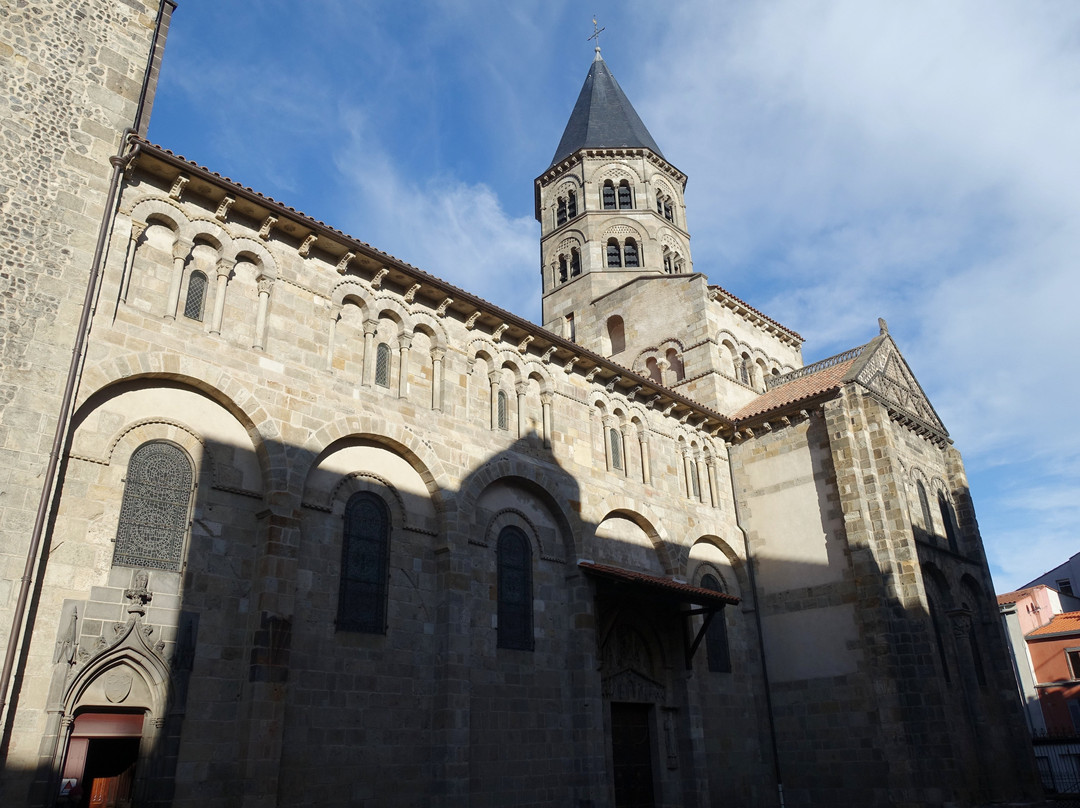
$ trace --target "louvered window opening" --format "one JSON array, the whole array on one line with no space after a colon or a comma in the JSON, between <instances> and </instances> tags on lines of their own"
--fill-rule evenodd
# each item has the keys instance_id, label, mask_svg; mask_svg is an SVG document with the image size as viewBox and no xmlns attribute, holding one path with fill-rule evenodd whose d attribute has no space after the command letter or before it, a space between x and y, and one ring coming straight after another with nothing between
<instances>
[{"instance_id":1,"label":"louvered window opening","mask_svg":"<svg viewBox=\"0 0 1080 808\"><path fill-rule=\"evenodd\" d=\"M378 386L390 387L390 366L391 352L389 346L385 343L380 343L377 348L376 357L375 382Z\"/></svg>"},{"instance_id":2,"label":"louvered window opening","mask_svg":"<svg viewBox=\"0 0 1080 808\"><path fill-rule=\"evenodd\" d=\"M532 560L531 549L528 539L522 530L514 526L507 526L500 531L497 546L497 598L498 602L497 625L497 645L501 648L524 650L533 650L532 593Z\"/></svg>"},{"instance_id":3,"label":"louvered window opening","mask_svg":"<svg viewBox=\"0 0 1080 808\"><path fill-rule=\"evenodd\" d=\"M609 428L609 439L611 455L612 469L623 470L623 462L620 436L618 431L614 428Z\"/></svg>"},{"instance_id":4,"label":"louvered window opening","mask_svg":"<svg viewBox=\"0 0 1080 808\"><path fill-rule=\"evenodd\" d=\"M632 201L631 190L627 184L621 184L618 190L618 200L620 209L628 209L632 208Z\"/></svg>"},{"instance_id":5,"label":"louvered window opening","mask_svg":"<svg viewBox=\"0 0 1080 808\"><path fill-rule=\"evenodd\" d=\"M339 630L367 633L384 633L386 629L387 578L390 537L390 517L388 508L382 498L372 492L357 492L350 497L345 510L342 549L342 561L337 618L337 626Z\"/></svg>"},{"instance_id":6,"label":"louvered window opening","mask_svg":"<svg viewBox=\"0 0 1080 808\"><path fill-rule=\"evenodd\" d=\"M567 214L569 218L573 218L577 216L577 209L576 194L573 192L569 192L567 203Z\"/></svg>"},{"instance_id":7,"label":"louvered window opening","mask_svg":"<svg viewBox=\"0 0 1080 808\"><path fill-rule=\"evenodd\" d=\"M208 281L207 276L200 271L195 271L190 274L184 311L184 317L199 321L203 320L204 305Z\"/></svg>"},{"instance_id":8,"label":"louvered window opening","mask_svg":"<svg viewBox=\"0 0 1080 808\"><path fill-rule=\"evenodd\" d=\"M638 249L636 244L633 240L628 240L625 245L624 250L624 266L629 267L639 267L639 262Z\"/></svg>"},{"instance_id":9,"label":"louvered window opening","mask_svg":"<svg viewBox=\"0 0 1080 808\"><path fill-rule=\"evenodd\" d=\"M602 205L604 210L612 210L616 209L616 201L615 188L610 183L606 183L602 189Z\"/></svg>"},{"instance_id":10,"label":"louvered window opening","mask_svg":"<svg viewBox=\"0 0 1080 808\"><path fill-rule=\"evenodd\" d=\"M128 465L114 550L113 565L172 571L181 570L184 539L188 528L194 477L193 467L186 453L178 447L164 442L152 442L139 447L132 455Z\"/></svg>"},{"instance_id":11,"label":"louvered window opening","mask_svg":"<svg viewBox=\"0 0 1080 808\"><path fill-rule=\"evenodd\" d=\"M621 251L618 243L613 240L608 243L606 250L607 266L610 267L621 267Z\"/></svg>"}]
</instances>

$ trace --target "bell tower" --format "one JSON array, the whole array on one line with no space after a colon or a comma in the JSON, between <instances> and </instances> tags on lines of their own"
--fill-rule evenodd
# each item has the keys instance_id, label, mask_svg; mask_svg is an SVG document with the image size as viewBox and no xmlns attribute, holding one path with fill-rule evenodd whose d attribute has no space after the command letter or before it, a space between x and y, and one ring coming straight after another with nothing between
<instances>
[{"instance_id":1,"label":"bell tower","mask_svg":"<svg viewBox=\"0 0 1080 808\"><path fill-rule=\"evenodd\" d=\"M535 214L541 225L541 250L544 327L607 355L618 352L602 349L601 327L593 303L615 289L643 276L688 275L693 273L685 215L684 194L687 177L667 161L603 59L598 48L550 166L535 182Z\"/></svg>"}]
</instances>

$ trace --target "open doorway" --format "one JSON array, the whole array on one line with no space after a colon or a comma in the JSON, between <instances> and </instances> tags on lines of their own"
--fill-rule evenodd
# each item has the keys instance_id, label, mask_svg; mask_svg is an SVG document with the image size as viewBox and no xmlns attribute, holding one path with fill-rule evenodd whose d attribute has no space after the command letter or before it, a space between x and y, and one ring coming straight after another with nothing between
<instances>
[{"instance_id":1,"label":"open doorway","mask_svg":"<svg viewBox=\"0 0 1080 808\"><path fill-rule=\"evenodd\" d=\"M60 803L80 808L128 808L132 803L134 778L138 760L143 724L143 714L114 712L93 713L87 712L76 716L69 742L64 764Z\"/></svg>"},{"instance_id":2,"label":"open doorway","mask_svg":"<svg viewBox=\"0 0 1080 808\"><path fill-rule=\"evenodd\" d=\"M615 804L617 808L650 808L654 806L653 760L651 724L651 704L611 702L610 707L612 752Z\"/></svg>"}]
</instances>

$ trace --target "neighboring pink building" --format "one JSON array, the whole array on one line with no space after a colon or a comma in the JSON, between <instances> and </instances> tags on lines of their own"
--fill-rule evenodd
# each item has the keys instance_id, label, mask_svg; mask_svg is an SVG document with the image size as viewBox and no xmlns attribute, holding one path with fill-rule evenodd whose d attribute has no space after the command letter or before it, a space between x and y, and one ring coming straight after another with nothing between
<instances>
[{"instance_id":1,"label":"neighboring pink building","mask_svg":"<svg viewBox=\"0 0 1080 808\"><path fill-rule=\"evenodd\" d=\"M1037 585L1028 588L999 595L997 601L1003 619L1018 686L1030 728L1035 735L1045 733L1047 728L1040 699L1038 685L1040 681L1028 647L1027 636L1050 622L1054 617L1063 611L1061 594L1045 585ZM1071 604L1076 598L1064 598Z\"/></svg>"}]
</instances>

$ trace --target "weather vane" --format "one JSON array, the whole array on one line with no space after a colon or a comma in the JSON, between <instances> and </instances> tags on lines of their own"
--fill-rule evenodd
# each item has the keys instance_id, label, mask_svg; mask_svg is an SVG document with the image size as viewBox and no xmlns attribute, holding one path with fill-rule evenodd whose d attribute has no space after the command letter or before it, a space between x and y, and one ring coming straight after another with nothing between
<instances>
[{"instance_id":1,"label":"weather vane","mask_svg":"<svg viewBox=\"0 0 1080 808\"><path fill-rule=\"evenodd\" d=\"M600 33L606 29L603 27L598 27L598 23L595 15L592 20L594 27L594 34L586 39L588 41L596 39L596 51L600 53L599 38Z\"/></svg>"}]
</instances>

